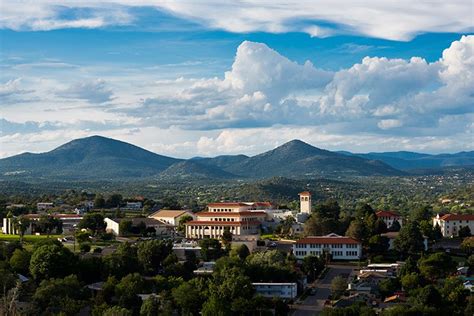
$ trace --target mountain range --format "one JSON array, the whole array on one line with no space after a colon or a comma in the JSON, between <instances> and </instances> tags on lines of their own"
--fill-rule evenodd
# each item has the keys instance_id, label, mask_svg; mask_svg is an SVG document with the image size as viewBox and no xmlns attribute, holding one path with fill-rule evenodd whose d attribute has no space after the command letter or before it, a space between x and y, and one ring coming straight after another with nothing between
<instances>
[{"instance_id":1,"label":"mountain range","mask_svg":"<svg viewBox=\"0 0 474 316\"><path fill-rule=\"evenodd\" d=\"M293 140L274 149L252 157L244 155L226 155L209 158L198 157L185 160L160 155L128 143L99 136L94 136L71 141L51 151L43 153L25 153L0 160L0 179L50 179L73 180L117 180L147 178L169 180L220 179L258 179L279 176L291 178L358 176L397 176L407 174L407 170L425 168L438 168L450 166L474 166L474 152L463 152L456 154L433 155L404 152L358 154L347 152L334 152L317 148L299 140Z\"/></svg>"}]
</instances>

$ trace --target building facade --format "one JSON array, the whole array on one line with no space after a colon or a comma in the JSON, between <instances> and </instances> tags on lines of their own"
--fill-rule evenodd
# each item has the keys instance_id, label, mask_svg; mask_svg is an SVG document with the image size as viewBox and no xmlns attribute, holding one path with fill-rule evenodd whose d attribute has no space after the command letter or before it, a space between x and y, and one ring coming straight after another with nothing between
<instances>
[{"instance_id":1,"label":"building facade","mask_svg":"<svg viewBox=\"0 0 474 316\"><path fill-rule=\"evenodd\" d=\"M294 299L297 295L297 283L252 283L255 289L257 294L259 294L264 297L269 298Z\"/></svg>"},{"instance_id":2,"label":"building facade","mask_svg":"<svg viewBox=\"0 0 474 316\"><path fill-rule=\"evenodd\" d=\"M179 224L180 219L186 216L191 216L195 221L196 217L195 214L190 210L160 210L148 216L149 218L153 218L160 221L174 226L178 226Z\"/></svg>"},{"instance_id":3,"label":"building facade","mask_svg":"<svg viewBox=\"0 0 474 316\"><path fill-rule=\"evenodd\" d=\"M391 211L377 211L376 214L377 217L383 220L387 227L388 228L390 228L396 220L399 224L401 228L403 225L403 221L402 217L398 213Z\"/></svg>"},{"instance_id":4,"label":"building facade","mask_svg":"<svg viewBox=\"0 0 474 316\"><path fill-rule=\"evenodd\" d=\"M439 225L443 237L455 237L459 235L459 231L461 227L467 226L470 230L472 235L474 232L474 215L468 214L447 214L443 215L437 214L437 216L433 218L433 226Z\"/></svg>"},{"instance_id":5,"label":"building facade","mask_svg":"<svg viewBox=\"0 0 474 316\"><path fill-rule=\"evenodd\" d=\"M312 208L311 192L305 191L300 193L299 192L300 202L300 212L302 213L311 214Z\"/></svg>"},{"instance_id":6,"label":"building facade","mask_svg":"<svg viewBox=\"0 0 474 316\"><path fill-rule=\"evenodd\" d=\"M224 232L228 228L234 236L238 236L259 235L261 226L267 215L265 210L272 208L272 204L267 202L253 202L249 203L237 202L227 202L225 203L212 203L207 205L207 211L196 213L196 220L190 221L186 223L186 238L192 239L213 238L221 238Z\"/></svg>"},{"instance_id":7,"label":"building facade","mask_svg":"<svg viewBox=\"0 0 474 316\"><path fill-rule=\"evenodd\" d=\"M114 219L110 218L105 218L104 221L106 224L106 231L115 235L120 236L125 233L121 229L120 223L123 221L130 221L133 228L134 227L138 227L139 225L143 225L147 228L153 228L155 236L172 236L174 230L173 226L164 223L158 220L151 218L118 218Z\"/></svg>"},{"instance_id":8,"label":"building facade","mask_svg":"<svg viewBox=\"0 0 474 316\"><path fill-rule=\"evenodd\" d=\"M333 260L358 260L362 254L362 244L358 241L352 238L335 234L331 234L323 236L311 236L298 240L293 246L293 253L296 258L300 260L307 256L321 256L327 254L329 254Z\"/></svg>"}]
</instances>

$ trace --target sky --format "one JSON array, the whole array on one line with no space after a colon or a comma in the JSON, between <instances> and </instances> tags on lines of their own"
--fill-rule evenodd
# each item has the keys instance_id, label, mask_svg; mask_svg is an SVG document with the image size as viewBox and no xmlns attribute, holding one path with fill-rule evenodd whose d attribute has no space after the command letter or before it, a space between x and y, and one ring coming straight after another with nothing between
<instances>
[{"instance_id":1,"label":"sky","mask_svg":"<svg viewBox=\"0 0 474 316\"><path fill-rule=\"evenodd\" d=\"M440 1L436 0L411 1L271 0L260 1L162 0L158 1L102 0L93 1L21 0L12 1L0 0L0 158L27 152L45 152L76 138L99 135L126 141L160 154L183 158L229 154L254 155L273 148L293 139L300 139L320 148L355 152L408 151L438 153L474 150L474 6L471 0Z\"/></svg>"}]
</instances>

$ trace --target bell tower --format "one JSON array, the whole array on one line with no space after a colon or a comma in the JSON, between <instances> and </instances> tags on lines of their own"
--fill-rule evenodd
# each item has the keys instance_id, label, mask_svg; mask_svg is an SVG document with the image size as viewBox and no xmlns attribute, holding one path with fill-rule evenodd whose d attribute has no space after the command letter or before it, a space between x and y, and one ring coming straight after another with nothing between
<instances>
[{"instance_id":1,"label":"bell tower","mask_svg":"<svg viewBox=\"0 0 474 316\"><path fill-rule=\"evenodd\" d=\"M300 213L312 214L311 213L312 204L311 199L311 193L307 191L306 191L299 193L300 201Z\"/></svg>"}]
</instances>

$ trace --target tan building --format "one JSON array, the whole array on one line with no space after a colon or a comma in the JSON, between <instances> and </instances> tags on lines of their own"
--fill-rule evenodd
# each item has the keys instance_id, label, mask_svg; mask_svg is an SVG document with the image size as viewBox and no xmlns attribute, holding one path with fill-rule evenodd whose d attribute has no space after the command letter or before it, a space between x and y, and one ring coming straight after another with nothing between
<instances>
[{"instance_id":1,"label":"tan building","mask_svg":"<svg viewBox=\"0 0 474 316\"><path fill-rule=\"evenodd\" d=\"M311 214L312 207L311 194L310 192L306 191L299 193L300 201L300 212L302 213Z\"/></svg>"},{"instance_id":2,"label":"tan building","mask_svg":"<svg viewBox=\"0 0 474 316\"><path fill-rule=\"evenodd\" d=\"M458 236L460 228L466 226L470 228L471 234L474 234L474 215L470 214L446 214L441 216L438 213L437 216L433 218L433 226L439 225L443 237L454 237Z\"/></svg>"},{"instance_id":3,"label":"tan building","mask_svg":"<svg viewBox=\"0 0 474 316\"><path fill-rule=\"evenodd\" d=\"M266 214L265 210L272 208L272 204L268 202L243 203L243 202L228 202L224 203L212 203L207 205L207 211L196 213L197 219L186 223L186 238L192 239L211 238L220 238L227 227L233 235L238 236L256 235L260 233L261 223L265 220Z\"/></svg>"},{"instance_id":4,"label":"tan building","mask_svg":"<svg viewBox=\"0 0 474 316\"><path fill-rule=\"evenodd\" d=\"M196 219L196 215L190 210L160 210L156 212L155 212L148 216L149 218L153 218L160 221L174 226L178 226L179 224L180 219L186 216L191 216L194 220Z\"/></svg>"}]
</instances>

